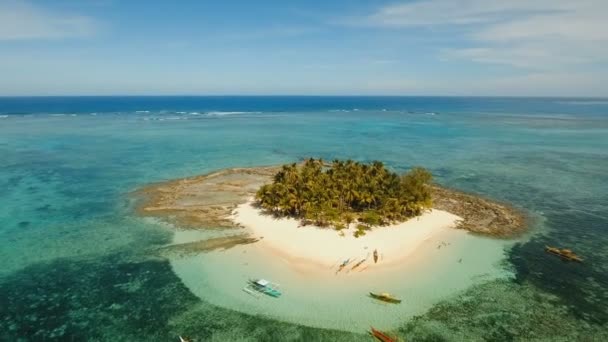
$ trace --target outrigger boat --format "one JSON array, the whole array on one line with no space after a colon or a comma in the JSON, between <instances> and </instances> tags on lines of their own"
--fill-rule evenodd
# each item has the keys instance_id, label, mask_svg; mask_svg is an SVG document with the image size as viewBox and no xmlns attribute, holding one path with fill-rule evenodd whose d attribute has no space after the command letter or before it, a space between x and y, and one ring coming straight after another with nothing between
<instances>
[{"instance_id":1,"label":"outrigger boat","mask_svg":"<svg viewBox=\"0 0 608 342\"><path fill-rule=\"evenodd\" d=\"M563 260L570 261L582 262L584 260L578 256L569 249L561 249L554 247L546 246L545 249L546 252L552 254L556 255L562 258Z\"/></svg>"},{"instance_id":2,"label":"outrigger boat","mask_svg":"<svg viewBox=\"0 0 608 342\"><path fill-rule=\"evenodd\" d=\"M391 295L392 294L386 293L382 293L378 294L371 292L369 293L372 298L380 300L386 302L394 304L398 304L402 302L402 300L396 298Z\"/></svg>"},{"instance_id":3,"label":"outrigger boat","mask_svg":"<svg viewBox=\"0 0 608 342\"><path fill-rule=\"evenodd\" d=\"M266 294L267 295L276 298L280 297L282 293L280 292L278 284L272 283L267 280L263 279L253 279L248 281L248 285L242 290L258 298L258 293Z\"/></svg>"},{"instance_id":4,"label":"outrigger boat","mask_svg":"<svg viewBox=\"0 0 608 342\"><path fill-rule=\"evenodd\" d=\"M354 265L351 269L352 270L353 270L362 265L367 259L364 259L360 261Z\"/></svg>"},{"instance_id":5,"label":"outrigger boat","mask_svg":"<svg viewBox=\"0 0 608 342\"><path fill-rule=\"evenodd\" d=\"M376 328L371 327L371 329L370 334L380 341L385 342L396 342L397 340L380 331L375 329Z\"/></svg>"},{"instance_id":6,"label":"outrigger boat","mask_svg":"<svg viewBox=\"0 0 608 342\"><path fill-rule=\"evenodd\" d=\"M349 264L351 263L351 259L349 259L351 258L347 259L340 264L337 271L336 270L336 274L340 272L345 267Z\"/></svg>"}]
</instances>

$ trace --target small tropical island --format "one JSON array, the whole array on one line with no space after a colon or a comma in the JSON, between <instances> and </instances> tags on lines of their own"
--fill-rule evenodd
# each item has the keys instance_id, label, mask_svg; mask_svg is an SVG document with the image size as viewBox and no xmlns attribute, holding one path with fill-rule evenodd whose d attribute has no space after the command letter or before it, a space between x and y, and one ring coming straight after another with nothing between
<instances>
[{"instance_id":1,"label":"small tropical island","mask_svg":"<svg viewBox=\"0 0 608 342\"><path fill-rule=\"evenodd\" d=\"M328 328L339 326L356 328L370 323L395 326L404 318L419 314L428 309L425 305L467 287L479 277L507 277L509 273L496 265L505 257L503 248L526 229L524 215L512 206L435 184L430 171L416 166L399 175L379 161L369 163L349 160L325 161L308 157L300 162L276 166L230 168L190 177L151 184L134 192L138 214L168 223L164 228L174 231L172 242L157 248L158 253L170 261L174 270L193 293L213 304L253 313L269 314L286 320ZM394 314L384 316L385 308L377 302L393 305ZM318 307L313 316L293 307ZM260 300L259 294L277 299L272 301ZM436 286L449 277L450 286Z\"/></svg>"},{"instance_id":2,"label":"small tropical island","mask_svg":"<svg viewBox=\"0 0 608 342\"><path fill-rule=\"evenodd\" d=\"M378 249L395 260L403 258L432 236L438 236L452 230L463 230L477 235L503 239L521 235L526 229L526 219L522 213L509 205L434 184L431 173L424 168L416 167L401 175L390 170L380 161L365 163L349 160L334 160L330 164L320 159L309 158L297 163L274 166L225 169L202 175L152 184L134 192L138 201L137 211L142 215L159 218L181 229L193 230L234 230L234 234L204 240L171 245L168 249L182 253L195 253L231 248L235 246L261 243L288 259L307 260L319 264L335 263L334 259L368 250Z\"/></svg>"},{"instance_id":3,"label":"small tropical island","mask_svg":"<svg viewBox=\"0 0 608 342\"><path fill-rule=\"evenodd\" d=\"M312 225L322 227L332 227L338 230L346 229L355 222L357 230L356 236L365 235L365 231L375 226L385 226L406 221L413 217L421 215L424 211L432 207L431 173L423 168L417 167L402 175L389 171L382 162L377 161L367 164L349 160L345 161L335 160L329 164L320 159L309 158L299 166L295 163L282 166L274 176L272 183L263 185L257 192L255 198L260 207L277 217L290 217L300 219L303 225Z\"/></svg>"}]
</instances>

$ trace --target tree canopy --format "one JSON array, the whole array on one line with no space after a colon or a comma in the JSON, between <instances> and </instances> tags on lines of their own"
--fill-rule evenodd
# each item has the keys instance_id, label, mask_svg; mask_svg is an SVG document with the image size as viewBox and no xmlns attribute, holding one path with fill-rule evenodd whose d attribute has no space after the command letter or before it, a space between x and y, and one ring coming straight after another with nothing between
<instances>
[{"instance_id":1,"label":"tree canopy","mask_svg":"<svg viewBox=\"0 0 608 342\"><path fill-rule=\"evenodd\" d=\"M362 163L349 160L335 160L330 164L324 163L323 160L310 158L302 164L285 164L275 175L272 183L264 185L256 192L256 199L261 207L276 215L293 217L301 219L305 222L323 226L331 225L339 229L358 221L360 228L387 224L406 220L418 215L431 206L431 190L429 186L433 176L426 169L417 167L402 175L389 171L382 162Z\"/></svg>"}]
</instances>

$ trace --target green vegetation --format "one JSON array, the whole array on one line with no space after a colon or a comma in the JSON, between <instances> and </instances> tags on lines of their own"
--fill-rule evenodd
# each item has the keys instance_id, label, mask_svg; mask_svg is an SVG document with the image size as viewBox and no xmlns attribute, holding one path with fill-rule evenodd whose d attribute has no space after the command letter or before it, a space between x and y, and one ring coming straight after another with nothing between
<instances>
[{"instance_id":1,"label":"green vegetation","mask_svg":"<svg viewBox=\"0 0 608 342\"><path fill-rule=\"evenodd\" d=\"M429 185L432 179L431 173L422 168L415 168L401 176L386 169L382 162L375 161L370 164L355 162L351 160L343 161L336 160L327 165L320 159L307 159L302 165L293 164L284 165L274 177L273 183L262 186L256 194L256 198L261 207L278 216L287 216L302 219L304 224L313 224L321 226L332 226L341 229L357 222L358 235L364 235L366 229L372 226L386 225L395 222L399 222L418 215L431 206L431 191Z\"/></svg>"}]
</instances>

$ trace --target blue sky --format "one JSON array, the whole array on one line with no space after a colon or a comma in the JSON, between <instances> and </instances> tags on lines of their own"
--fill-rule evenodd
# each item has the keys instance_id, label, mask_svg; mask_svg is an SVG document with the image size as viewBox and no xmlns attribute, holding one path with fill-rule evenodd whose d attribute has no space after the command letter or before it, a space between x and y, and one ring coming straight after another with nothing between
<instances>
[{"instance_id":1,"label":"blue sky","mask_svg":"<svg viewBox=\"0 0 608 342\"><path fill-rule=\"evenodd\" d=\"M206 1L80 0L0 0L0 95L203 95L226 94L379 95L520 95L543 96L608 96L608 0L418 0L410 1L354 0L262 1L242 0Z\"/></svg>"}]
</instances>

